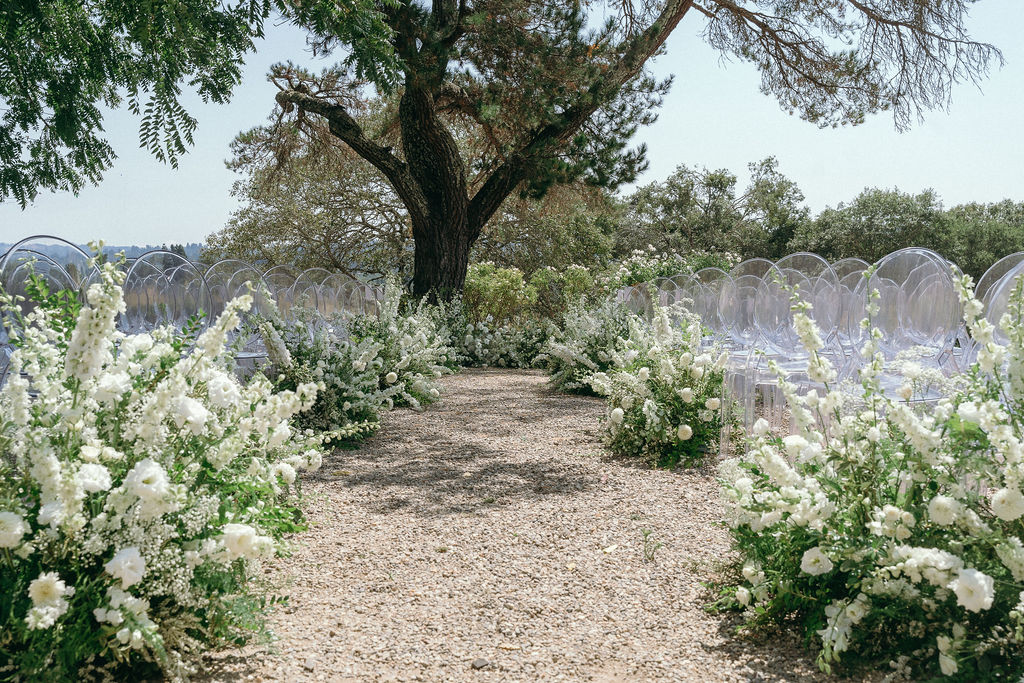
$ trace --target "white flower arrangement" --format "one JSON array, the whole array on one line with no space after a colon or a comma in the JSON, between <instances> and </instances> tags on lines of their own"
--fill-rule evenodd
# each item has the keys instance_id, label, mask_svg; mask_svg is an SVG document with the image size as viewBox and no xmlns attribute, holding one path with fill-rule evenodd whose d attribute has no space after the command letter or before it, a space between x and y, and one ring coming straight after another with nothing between
<instances>
[{"instance_id":1,"label":"white flower arrangement","mask_svg":"<svg viewBox=\"0 0 1024 683\"><path fill-rule=\"evenodd\" d=\"M631 358L627 340L644 323L623 306L613 301L608 301L591 308L582 303L572 306L566 314L561 329L551 337L536 360L537 364L545 368L551 376L551 383L561 391L592 393L596 390L591 384L590 379L594 374L611 370L615 358L627 359L630 363L635 357L635 351Z\"/></svg>"},{"instance_id":2,"label":"white flower arrangement","mask_svg":"<svg viewBox=\"0 0 1024 683\"><path fill-rule=\"evenodd\" d=\"M438 322L436 308L425 301L403 306L401 286L389 279L385 287L385 293L377 316L357 316L350 321L349 328L352 338L358 342L371 340L377 344L380 363L378 382L380 389L386 392L385 404L389 409L394 406L406 405L418 410L440 398L440 388L435 379L454 372L458 365L458 354L451 345L449 332ZM395 375L394 381L388 381L391 374Z\"/></svg>"},{"instance_id":3,"label":"white flower arrangement","mask_svg":"<svg viewBox=\"0 0 1024 683\"><path fill-rule=\"evenodd\" d=\"M968 277L959 281L966 323L979 349L978 364L954 384L923 379L930 392L938 383L954 393L917 406L884 394L880 381L885 364L873 331L862 353L868 364L862 372L863 395L854 398L832 388L830 363L818 355L817 333L802 335L812 366L826 388L801 395L780 374L780 384L792 412L794 435L781 439L768 432L767 424L755 424L749 449L743 457L721 462L720 470L729 521L745 578L733 597L754 625L798 618L819 649L818 664L827 672L838 662L893 663L899 675L921 680L940 675L972 680L1019 679L1024 673L1024 478L1024 292L1020 283L1001 325L1011 342L1004 348L993 342L993 325L978 317L982 306L973 298ZM793 315L810 331L814 325L798 307ZM922 379L909 362L908 383Z\"/></svg>"},{"instance_id":4,"label":"white flower arrangement","mask_svg":"<svg viewBox=\"0 0 1024 683\"><path fill-rule=\"evenodd\" d=\"M176 680L192 672L191 659L201 650L244 639L260 628L264 587L251 581L260 559L274 553L284 533L300 528L297 502L273 474L274 467L315 468L321 462L316 440L289 438L288 420L312 404L318 388L312 382L278 393L260 376L243 386L231 373L225 338L251 303L250 295L235 299L203 333L187 338L166 327L130 337L115 330L116 315L123 310L122 274L110 263L99 265L100 279L88 289L86 305L38 291L39 305L25 317L11 298L3 299L15 344L8 381L0 391L0 575L0 650L19 654L5 663L4 675L29 679L150 678L157 672ZM254 531L252 543L231 543L232 529L241 525Z\"/></svg>"},{"instance_id":5,"label":"white flower arrangement","mask_svg":"<svg viewBox=\"0 0 1024 683\"><path fill-rule=\"evenodd\" d=\"M593 373L588 381L594 391L608 398L608 411L605 425L607 442L612 451L621 455L641 457L663 466L673 466L679 463L694 465L700 463L710 451L717 454L716 446L722 429L721 397L727 355L703 347L700 319L680 308L657 308L650 325L636 316L632 318L628 335L606 354L611 362L607 370Z\"/></svg>"}]
</instances>

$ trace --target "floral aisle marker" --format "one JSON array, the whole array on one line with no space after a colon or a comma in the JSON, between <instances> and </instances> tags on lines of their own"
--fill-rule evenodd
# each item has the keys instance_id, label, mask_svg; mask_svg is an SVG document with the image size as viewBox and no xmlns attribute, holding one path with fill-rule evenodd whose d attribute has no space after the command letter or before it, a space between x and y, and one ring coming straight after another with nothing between
<instances>
[{"instance_id":1,"label":"floral aisle marker","mask_svg":"<svg viewBox=\"0 0 1024 683\"><path fill-rule=\"evenodd\" d=\"M1002 324L1011 342L1005 348L993 342L993 326L982 318L968 277L959 281L966 322L979 349L977 363L966 376L966 389L920 407L884 395L879 380L885 360L878 350L879 331L872 330L862 354L868 362L862 373L863 398L848 396L829 388L835 372L817 352L822 343L805 310L794 310L803 343L811 353L808 370L827 388L802 395L780 375L780 382L792 411L795 433L782 439L771 434L765 421L757 421L747 454L720 464L734 545L741 555L743 583L724 599L743 608L753 626L796 618L818 651L819 667L828 672L837 662L890 666L896 678L917 679L943 675L968 680L1018 680L1024 673L1024 432L1024 293L1020 282ZM878 312L874 299L868 305L869 316ZM910 384L897 394L913 395Z\"/></svg>"},{"instance_id":2,"label":"floral aisle marker","mask_svg":"<svg viewBox=\"0 0 1024 683\"><path fill-rule=\"evenodd\" d=\"M263 612L274 600L260 581L259 562L279 551L283 534L301 528L295 472L320 467L319 439L298 438L288 421L315 401L317 385L303 382L292 391L274 392L270 382L258 376L244 386L232 375L225 340L251 302L250 295L233 300L205 332L193 325L183 334L164 327L130 337L115 330L116 316L124 310L122 275L111 263L104 263L82 306L71 295L52 296L40 279L33 285L40 305L23 317L16 302L5 298L4 309L14 322L10 377L0 392L0 613L0 678L75 680L91 676L141 679L161 673L172 680L189 676L198 652L227 643L240 643L261 632Z\"/></svg>"},{"instance_id":3,"label":"floral aisle marker","mask_svg":"<svg viewBox=\"0 0 1024 683\"><path fill-rule=\"evenodd\" d=\"M634 319L627 342L609 352L612 367L608 372L596 372L589 381L596 392L609 398L606 425L608 447L617 454L643 457L663 466L699 464L717 444L722 428L722 389L728 353L702 348L702 329L700 319L680 308L657 307L650 327Z\"/></svg>"}]
</instances>

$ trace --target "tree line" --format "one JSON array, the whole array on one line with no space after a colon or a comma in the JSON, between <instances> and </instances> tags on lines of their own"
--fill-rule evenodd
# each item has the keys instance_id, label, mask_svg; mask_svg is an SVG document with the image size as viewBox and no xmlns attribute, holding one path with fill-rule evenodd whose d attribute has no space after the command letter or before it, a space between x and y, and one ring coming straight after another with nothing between
<instances>
[{"instance_id":1,"label":"tree line","mask_svg":"<svg viewBox=\"0 0 1024 683\"><path fill-rule=\"evenodd\" d=\"M1024 249L1024 202L970 203L945 208L933 189L911 194L897 189L867 188L853 198L813 215L798 184L780 172L777 160L771 157L748 165L749 180L743 187L734 172L681 165L664 181L652 182L622 196L581 182L556 186L541 199L511 196L482 231L472 250L471 259L519 269L528 275L548 265L560 270L572 264L601 265L652 245L659 251L735 252L744 258L761 257L775 260L795 251L812 251L832 260L855 256L871 262L901 247L920 246L935 249L977 279L998 258ZM230 257L265 263L294 263L302 267L320 266L367 278L396 271L409 280L413 273L413 235L401 201L370 167L341 146L309 152L294 149L292 163L282 166L271 157L252 163L251 145L263 144L256 130L238 136L231 165L243 172L233 189L241 204L224 228L207 238L206 259Z\"/></svg>"}]
</instances>

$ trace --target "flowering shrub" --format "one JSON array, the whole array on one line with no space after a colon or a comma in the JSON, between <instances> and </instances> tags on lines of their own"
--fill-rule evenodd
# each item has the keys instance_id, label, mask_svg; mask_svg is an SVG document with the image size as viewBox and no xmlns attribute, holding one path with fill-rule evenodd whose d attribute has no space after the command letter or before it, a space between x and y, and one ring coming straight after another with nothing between
<instances>
[{"instance_id":1,"label":"flowering shrub","mask_svg":"<svg viewBox=\"0 0 1024 683\"><path fill-rule=\"evenodd\" d=\"M673 252L658 252L652 245L646 250L635 250L604 276L603 283L608 291L614 291L624 286L629 286L649 282L660 277L671 277L682 273L693 272L708 267L717 267L728 272L732 267L741 261L741 257L733 253L720 254L702 251L695 251L684 254Z\"/></svg>"},{"instance_id":2,"label":"flowering shrub","mask_svg":"<svg viewBox=\"0 0 1024 683\"><path fill-rule=\"evenodd\" d=\"M680 462L690 465L699 463L717 442L722 428L721 405L724 370L729 355L722 353L716 358L709 352L701 349L701 324L699 318L691 314L659 308L650 326L634 324L626 344L610 353L614 369L592 375L590 384L596 392L608 397L608 410L605 426L609 448L617 454L643 457L663 466L673 466Z\"/></svg>"},{"instance_id":3,"label":"flowering shrub","mask_svg":"<svg viewBox=\"0 0 1024 683\"><path fill-rule=\"evenodd\" d=\"M758 420L748 454L720 466L732 533L741 558L744 582L732 596L754 625L797 618L819 650L818 663L826 672L839 661L890 662L901 677L921 679L942 674L968 680L1019 679L1024 673L1024 451L1024 298L1019 285L1009 311L1001 323L1011 342L1005 348L993 343L993 326L979 316L982 307L971 295L969 277L960 282L966 321L979 350L977 365L969 371L962 393L935 400L922 409L883 394L879 381L884 361L877 346L880 333L873 331L862 354L869 362L860 376L865 390L859 402L829 388L836 375L828 362L816 354L822 342L806 313L798 307L795 316L804 345L810 350L809 375L827 388L800 396L793 385L779 379L791 410L795 434L781 438L771 435L766 422ZM878 312L876 300L869 303L869 316Z\"/></svg>"},{"instance_id":4,"label":"flowering shrub","mask_svg":"<svg viewBox=\"0 0 1024 683\"><path fill-rule=\"evenodd\" d=\"M623 350L635 327L642 324L641 320L622 305L612 301L608 301L590 309L581 303L570 308L565 317L562 327L546 344L536 362L546 368L550 375L552 384L560 390L573 392L592 393L590 379L595 373L607 371L613 366L617 350Z\"/></svg>"},{"instance_id":5,"label":"flowering shrub","mask_svg":"<svg viewBox=\"0 0 1024 683\"><path fill-rule=\"evenodd\" d=\"M436 308L422 301L414 306L408 304L403 312L401 289L395 281L388 281L378 316L354 316L348 325L354 342L360 344L369 339L377 344L380 363L379 389L384 393L386 406L405 405L418 408L436 401L441 394L435 380L439 377L453 372L458 366L457 354L450 342L449 331L439 324Z\"/></svg>"},{"instance_id":6,"label":"flowering shrub","mask_svg":"<svg viewBox=\"0 0 1024 683\"><path fill-rule=\"evenodd\" d=\"M531 368L553 331L551 323L529 321L516 325L494 326L490 318L477 323L470 323L465 326L461 340L454 338L453 342L459 353L462 363L467 366L482 367Z\"/></svg>"},{"instance_id":7,"label":"flowering shrub","mask_svg":"<svg viewBox=\"0 0 1024 683\"><path fill-rule=\"evenodd\" d=\"M9 379L0 392L0 575L0 673L5 678L65 680L107 676L138 681L160 672L172 679L190 674L189 658L206 647L241 642L262 628L261 615L269 600L257 581L259 560L274 554L283 533L296 529L301 517L292 497L298 469L319 467L322 456L314 442L294 439L288 419L314 402L317 386L303 383L296 390L274 393L269 382L259 376L244 386L229 372L224 341L252 300L241 296L202 334L180 335L167 328L128 337L115 330L115 318L124 308L120 274L112 264L103 264L100 281L88 289L88 304L41 305L24 318L8 298L7 312L18 319ZM42 300L55 301L41 290Z\"/></svg>"},{"instance_id":8,"label":"flowering shrub","mask_svg":"<svg viewBox=\"0 0 1024 683\"><path fill-rule=\"evenodd\" d=\"M369 435L379 426L379 414L385 404L401 391L401 385L395 384L381 390L380 383L382 360L379 355L381 345L371 337L356 341L349 340L345 321L340 319L331 324L312 322L300 319L287 324L272 314L270 318L259 322L271 362L265 373L279 390L293 390L304 383L316 383L320 390L313 405L296 415L293 421L298 428L320 432L325 440L336 441L360 438Z\"/></svg>"}]
</instances>

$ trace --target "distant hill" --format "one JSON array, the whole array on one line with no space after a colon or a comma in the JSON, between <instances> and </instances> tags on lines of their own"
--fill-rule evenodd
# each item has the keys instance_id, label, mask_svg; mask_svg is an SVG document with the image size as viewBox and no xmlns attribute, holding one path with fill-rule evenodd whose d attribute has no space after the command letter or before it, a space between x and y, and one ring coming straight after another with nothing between
<instances>
[{"instance_id":1,"label":"distant hill","mask_svg":"<svg viewBox=\"0 0 1024 683\"><path fill-rule=\"evenodd\" d=\"M167 249L168 245L125 246L105 245L102 251L109 256L113 256L123 251L128 259L135 258L155 249ZM186 257L193 262L198 261L202 247L202 243L190 243L183 245ZM45 253L56 256L67 248L57 246L46 248ZM0 257L4 254L13 244L0 242ZM87 245L81 245L84 250L88 251Z\"/></svg>"}]
</instances>

